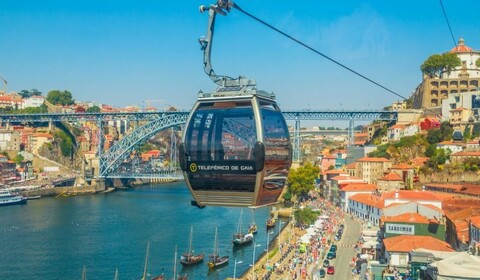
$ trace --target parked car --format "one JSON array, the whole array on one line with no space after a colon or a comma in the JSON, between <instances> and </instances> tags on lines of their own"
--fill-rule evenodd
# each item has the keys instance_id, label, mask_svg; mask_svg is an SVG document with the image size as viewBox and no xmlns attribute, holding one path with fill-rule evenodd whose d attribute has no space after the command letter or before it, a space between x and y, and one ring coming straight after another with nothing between
<instances>
[{"instance_id":1,"label":"parked car","mask_svg":"<svg viewBox=\"0 0 480 280\"><path fill-rule=\"evenodd\" d=\"M336 252L334 252L330 251L329 253L328 251L327 258L329 260L336 258Z\"/></svg>"},{"instance_id":2,"label":"parked car","mask_svg":"<svg viewBox=\"0 0 480 280\"><path fill-rule=\"evenodd\" d=\"M326 272L325 269L321 268L320 268L318 272L320 278L324 278L326 276Z\"/></svg>"},{"instance_id":3,"label":"parked car","mask_svg":"<svg viewBox=\"0 0 480 280\"><path fill-rule=\"evenodd\" d=\"M334 271L334 266L328 266L327 270L327 274L332 275L334 274L335 270Z\"/></svg>"},{"instance_id":4,"label":"parked car","mask_svg":"<svg viewBox=\"0 0 480 280\"><path fill-rule=\"evenodd\" d=\"M337 250L337 246L338 245L334 244L330 247L330 252L336 252Z\"/></svg>"},{"instance_id":5,"label":"parked car","mask_svg":"<svg viewBox=\"0 0 480 280\"><path fill-rule=\"evenodd\" d=\"M323 267L329 267L330 263L328 259L325 259L323 263Z\"/></svg>"}]
</instances>

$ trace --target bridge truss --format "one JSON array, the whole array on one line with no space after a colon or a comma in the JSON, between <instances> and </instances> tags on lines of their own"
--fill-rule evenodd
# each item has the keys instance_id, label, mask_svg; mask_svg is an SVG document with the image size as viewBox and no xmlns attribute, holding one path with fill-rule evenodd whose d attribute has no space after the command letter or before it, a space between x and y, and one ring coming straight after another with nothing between
<instances>
[{"instance_id":1,"label":"bridge truss","mask_svg":"<svg viewBox=\"0 0 480 280\"><path fill-rule=\"evenodd\" d=\"M100 166L99 177L112 177L118 178L125 175L114 174L114 170L119 167L124 160L128 157L135 147L142 144L159 131L184 124L188 116L188 111L151 111L147 112L123 112L101 113L58 113L36 114L8 114L0 115L0 121L3 123L39 123L91 121L95 121L99 127L99 139L98 156L100 160ZM336 111L328 110L288 110L282 112L286 120L293 120L295 123L294 127L293 148L293 161L300 161L300 122L303 120L341 120L349 122L348 133L349 144L353 144L354 121L371 121L375 120L394 121L398 120L398 113L393 111L365 110ZM107 121L120 119L135 121L148 121L148 123L136 129L116 143L107 151L103 154L103 123ZM142 174L141 177L155 178L153 175ZM130 178L136 178L136 174L131 174Z\"/></svg>"}]
</instances>

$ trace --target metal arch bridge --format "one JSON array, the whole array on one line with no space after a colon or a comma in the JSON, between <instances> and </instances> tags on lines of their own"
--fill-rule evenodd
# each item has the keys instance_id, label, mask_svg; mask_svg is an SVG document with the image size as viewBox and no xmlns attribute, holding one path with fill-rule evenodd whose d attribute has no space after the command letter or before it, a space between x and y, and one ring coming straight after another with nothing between
<instances>
[{"instance_id":1,"label":"metal arch bridge","mask_svg":"<svg viewBox=\"0 0 480 280\"><path fill-rule=\"evenodd\" d=\"M99 146L97 150L100 161L100 168L99 177L107 178L128 156L134 148L147 140L159 131L185 123L189 113L188 111L150 111L148 112L123 112L101 113L56 113L34 114L6 114L0 115L0 120L2 123L57 122L95 121L99 128ZM291 120L295 121L294 132L294 147L293 160L300 160L300 120L338 120L349 121L348 135L349 143L353 143L353 133L354 121L375 120L396 121L399 113L392 111L368 110L348 110L343 111L323 110L287 110L282 112L286 120ZM131 121L148 121L148 123L136 129L116 143L107 151L103 154L103 125L105 121L116 120L121 119Z\"/></svg>"}]
</instances>

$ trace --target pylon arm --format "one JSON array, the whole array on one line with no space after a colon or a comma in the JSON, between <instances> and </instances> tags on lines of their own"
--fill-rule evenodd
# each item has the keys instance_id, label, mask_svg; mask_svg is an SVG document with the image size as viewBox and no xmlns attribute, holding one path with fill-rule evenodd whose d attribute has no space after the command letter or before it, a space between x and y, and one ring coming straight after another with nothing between
<instances>
[{"instance_id":1,"label":"pylon arm","mask_svg":"<svg viewBox=\"0 0 480 280\"><path fill-rule=\"evenodd\" d=\"M249 80L242 76L238 78L233 78L228 76L222 75L217 75L214 71L212 67L211 60L211 52L213 41L215 23L216 15L219 14L225 16L229 13L231 9L234 5L233 1L227 0L217 0L217 4L212 4L208 7L200 6L200 11L203 12L208 11L209 15L209 18L206 36L199 39L199 41L201 48L204 53L204 58L203 60L205 73L211 78L214 83L221 87L232 87L255 86L256 84L254 80Z\"/></svg>"}]
</instances>

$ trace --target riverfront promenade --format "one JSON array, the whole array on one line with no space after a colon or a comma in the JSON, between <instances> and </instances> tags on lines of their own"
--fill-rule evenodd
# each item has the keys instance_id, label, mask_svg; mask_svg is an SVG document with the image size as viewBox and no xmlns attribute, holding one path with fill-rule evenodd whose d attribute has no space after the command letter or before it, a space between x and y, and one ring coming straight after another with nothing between
<instances>
[{"instance_id":1,"label":"riverfront promenade","mask_svg":"<svg viewBox=\"0 0 480 280\"><path fill-rule=\"evenodd\" d=\"M359 223L346 216L337 208L332 207L329 203L320 198L306 202L303 206L320 209L321 215L325 215L329 217L324 223L322 228L317 230L317 232L310 240L305 252L299 252L301 242L300 238L308 231L304 228L294 227L293 222L286 225L283 229L278 237L270 243L268 265L266 251L263 255L255 264L254 272L252 267L237 279L249 280L266 279L276 279L280 280L293 279L318 279L318 271L322 266L323 261L332 243L337 245L337 257L329 262L335 267L335 274L327 277L330 279L355 279L352 275L352 268L350 265L352 259L356 254L354 247L361 233L361 228ZM344 224L345 228L342 239L338 241L334 241L333 237L340 224ZM276 267L270 273L267 269L267 267L271 268ZM292 211L291 208L286 211Z\"/></svg>"}]
</instances>

